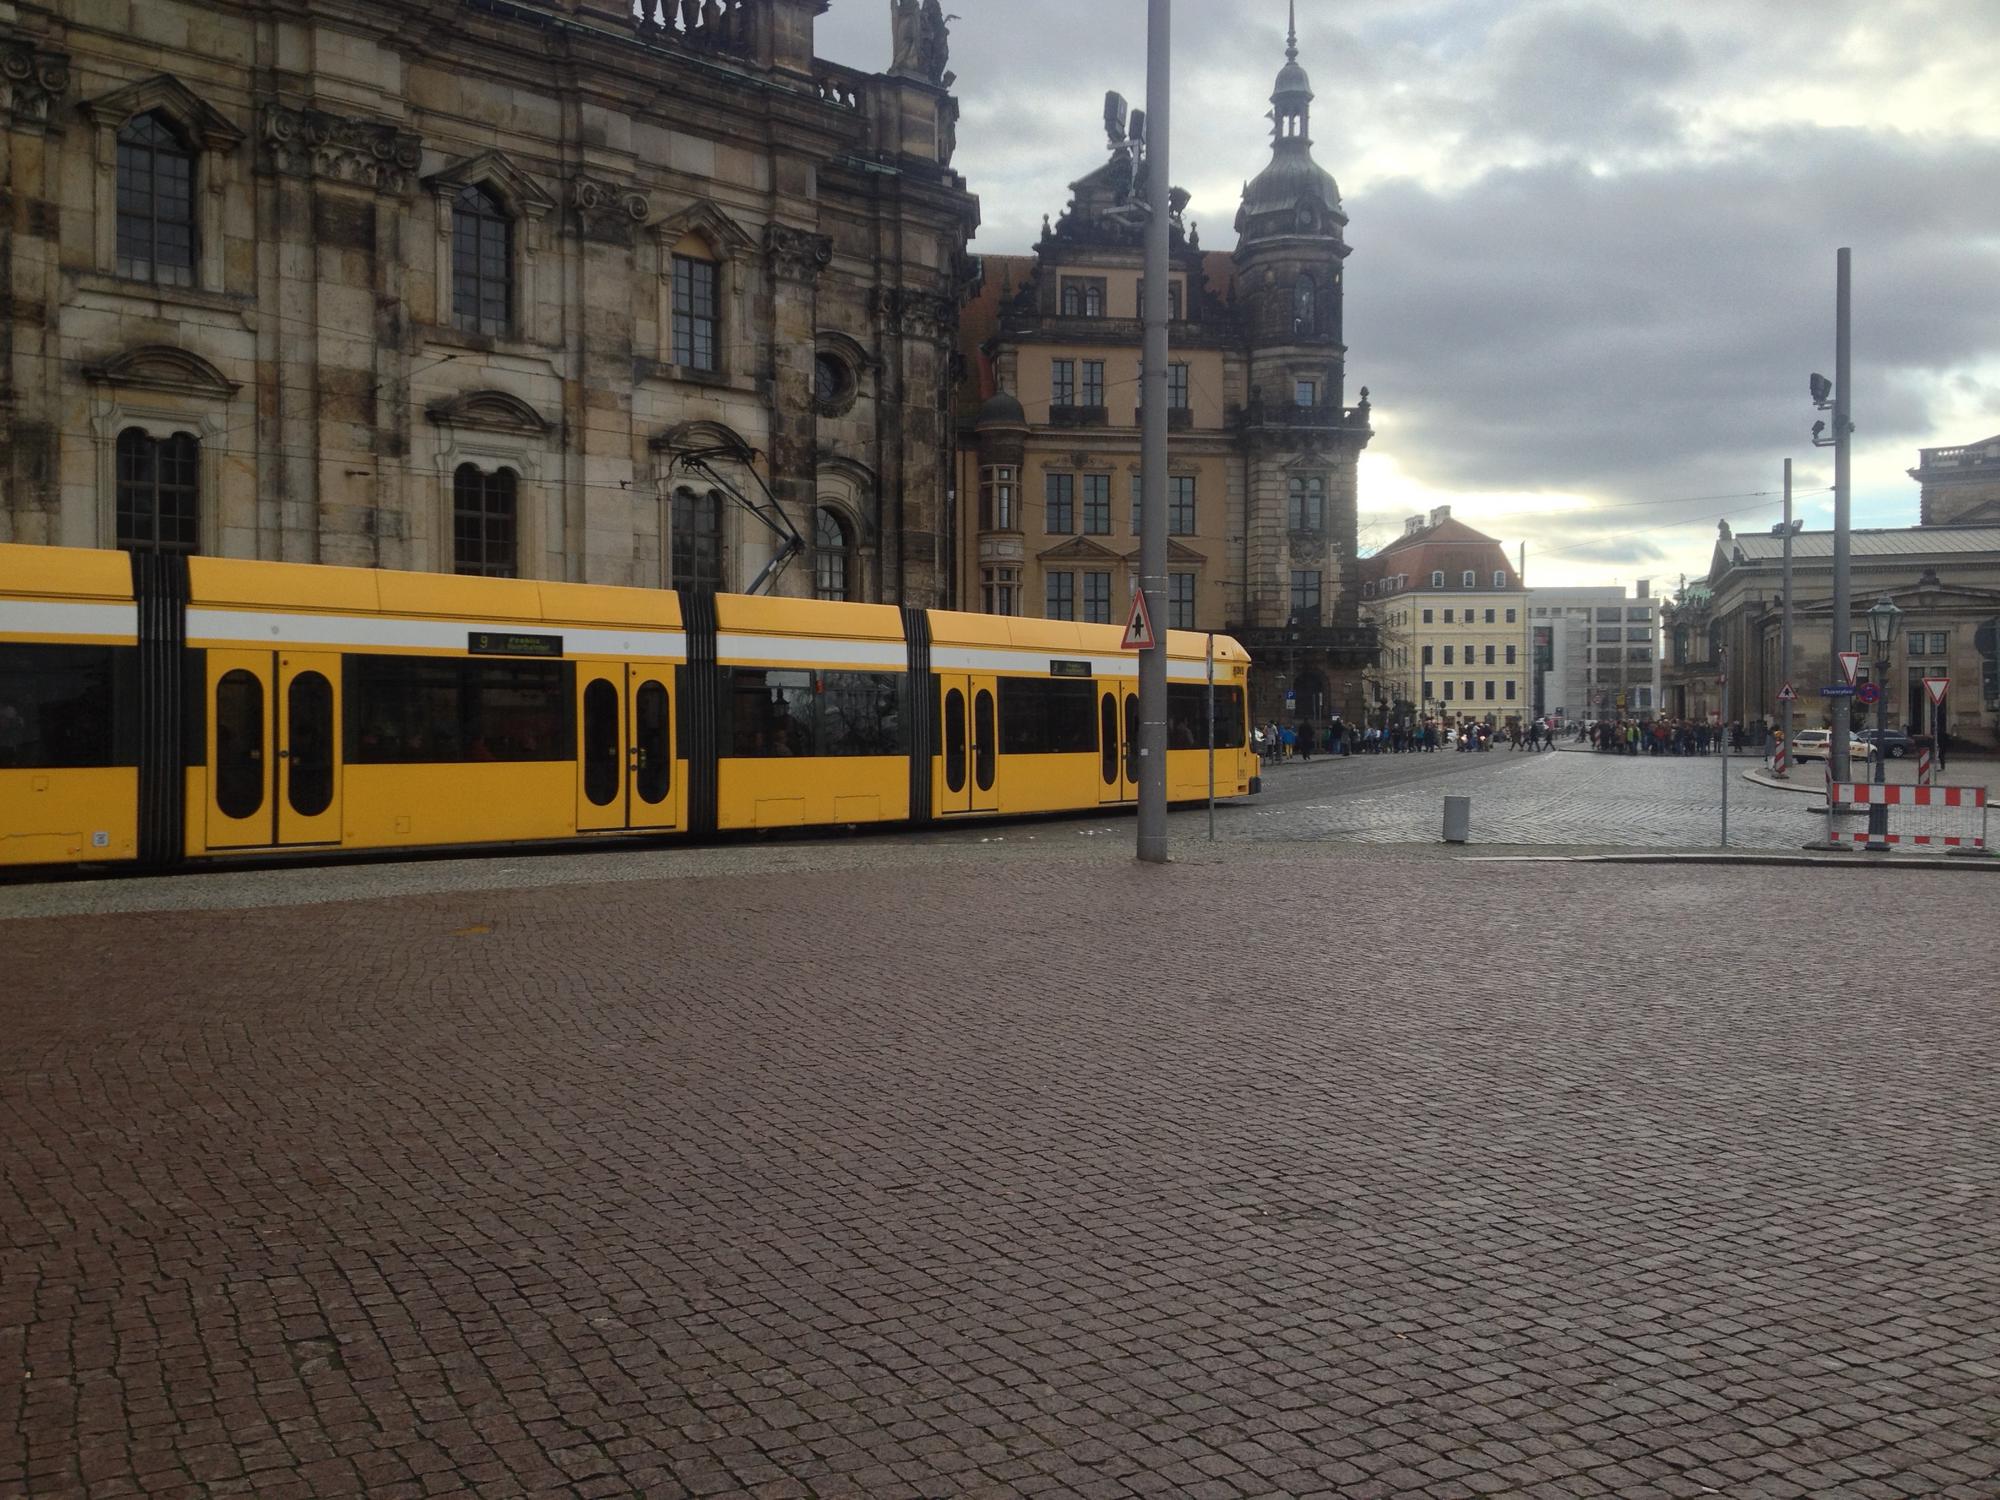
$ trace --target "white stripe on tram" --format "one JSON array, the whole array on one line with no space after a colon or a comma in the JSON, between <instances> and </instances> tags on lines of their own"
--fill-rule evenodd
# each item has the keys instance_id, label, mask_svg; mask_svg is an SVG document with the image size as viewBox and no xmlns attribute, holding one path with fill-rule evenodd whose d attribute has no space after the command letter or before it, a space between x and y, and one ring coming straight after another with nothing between
<instances>
[{"instance_id":1,"label":"white stripe on tram","mask_svg":"<svg viewBox=\"0 0 2000 1500\"><path fill-rule=\"evenodd\" d=\"M470 634L514 634L559 637L565 655L630 655L683 658L686 652L685 632L572 627L535 622L509 622L288 614L194 607L188 610L187 632L190 642L210 641L342 647L466 649Z\"/></svg>"},{"instance_id":2,"label":"white stripe on tram","mask_svg":"<svg viewBox=\"0 0 2000 1500\"><path fill-rule=\"evenodd\" d=\"M1065 653L1059 650L1025 651L1019 648L934 646L931 663L934 671L999 672L1048 675L1051 661L1086 661L1094 678L1136 678L1139 670L1137 654L1114 656ZM1207 679L1205 662L1168 659L1168 680L1182 682L1203 682ZM1226 664L1218 662L1218 681L1223 680Z\"/></svg>"},{"instance_id":3,"label":"white stripe on tram","mask_svg":"<svg viewBox=\"0 0 2000 1500\"><path fill-rule=\"evenodd\" d=\"M0 634L72 635L94 637L117 637L137 640L137 606L132 603L82 603L36 600L0 600Z\"/></svg>"},{"instance_id":4,"label":"white stripe on tram","mask_svg":"<svg viewBox=\"0 0 2000 1500\"><path fill-rule=\"evenodd\" d=\"M725 664L735 660L774 661L810 666L847 666L904 670L907 666L907 647L903 641L851 641L834 638L816 639L723 632L718 634L717 657Z\"/></svg>"}]
</instances>

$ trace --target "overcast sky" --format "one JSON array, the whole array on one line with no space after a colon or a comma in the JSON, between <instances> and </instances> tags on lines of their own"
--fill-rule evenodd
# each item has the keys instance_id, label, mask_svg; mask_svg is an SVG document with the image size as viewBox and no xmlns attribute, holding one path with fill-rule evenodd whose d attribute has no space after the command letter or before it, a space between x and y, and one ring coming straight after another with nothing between
<instances>
[{"instance_id":1,"label":"overcast sky","mask_svg":"<svg viewBox=\"0 0 2000 1500\"><path fill-rule=\"evenodd\" d=\"M1671 581L1706 571L1718 517L1745 531L1776 522L1782 459L1793 457L1800 512L1814 528L1831 525L1831 452L1811 447L1807 373L1833 370L1835 248L1854 250L1855 524L1914 525L1916 450L2000 433L2000 17L1996 0L1680 0L1667 8L1594 0L1298 0L1301 61L1312 77L1314 155L1338 180L1350 221L1346 309L1349 397L1369 385L1377 434L1360 470L1363 548L1392 539L1404 515L1439 504L1510 544L1527 542L1530 584ZM954 85L964 107L956 163L983 202L975 253L1024 253L1074 181L1103 160L1102 93L1112 87L1143 103L1145 0L950 0ZM1209 249L1229 249L1240 186L1269 160L1268 95L1284 49L1285 0L1176 0L1173 169ZM817 33L819 55L877 72L888 66L890 0L834 0Z\"/></svg>"}]
</instances>

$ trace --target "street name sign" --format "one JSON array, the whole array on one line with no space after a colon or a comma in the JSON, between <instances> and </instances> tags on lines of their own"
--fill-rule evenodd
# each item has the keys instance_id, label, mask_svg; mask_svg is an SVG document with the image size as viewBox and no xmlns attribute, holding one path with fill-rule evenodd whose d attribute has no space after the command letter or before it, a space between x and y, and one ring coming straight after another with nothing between
<instances>
[{"instance_id":1,"label":"street name sign","mask_svg":"<svg viewBox=\"0 0 2000 1500\"><path fill-rule=\"evenodd\" d=\"M1820 690L1820 697L1846 697L1855 695L1855 687L1850 684L1833 684L1824 686Z\"/></svg>"},{"instance_id":2,"label":"street name sign","mask_svg":"<svg viewBox=\"0 0 2000 1500\"><path fill-rule=\"evenodd\" d=\"M1843 651L1836 654L1845 683L1851 687L1856 683L1861 653L1854 651Z\"/></svg>"}]
</instances>

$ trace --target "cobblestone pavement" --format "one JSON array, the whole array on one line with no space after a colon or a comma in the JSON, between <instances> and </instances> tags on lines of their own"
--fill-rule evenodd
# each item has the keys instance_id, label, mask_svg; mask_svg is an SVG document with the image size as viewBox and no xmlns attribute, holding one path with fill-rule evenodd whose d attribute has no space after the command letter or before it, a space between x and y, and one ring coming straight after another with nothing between
<instances>
[{"instance_id":1,"label":"cobblestone pavement","mask_svg":"<svg viewBox=\"0 0 2000 1500\"><path fill-rule=\"evenodd\" d=\"M1948 871L1859 872L1475 863L1420 852L1228 844L1146 870L1072 828L1068 845L846 846L607 857L596 870L677 869L682 876L478 890L497 862L393 866L394 898L0 922L0 1495L1000 1497L1771 1497L1992 1499L2000 1461L2000 1061L1992 999L1992 885ZM1809 973L1833 912L1889 934L1921 984L1770 982L1766 972ZM255 876L296 903L388 875L343 869ZM190 900L245 892L241 877L189 877Z\"/></svg>"},{"instance_id":2,"label":"cobblestone pavement","mask_svg":"<svg viewBox=\"0 0 2000 1500\"><path fill-rule=\"evenodd\" d=\"M1267 777L1267 792L1229 820L1233 835L1263 840L1334 839L1374 844L1434 841L1440 837L1444 795L1472 796L1472 838L1476 844L1577 845L1667 849L1719 846L1724 772L1721 757L1663 758L1570 753L1490 752L1316 759L1280 766ZM1734 848L1796 851L1825 833L1821 799L1746 781L1741 773L1763 765L1759 758L1729 759L1729 841ZM1994 763L1969 761L1954 767L1953 781L1981 782ZM1821 775L1816 764L1802 774L1816 787Z\"/></svg>"}]
</instances>

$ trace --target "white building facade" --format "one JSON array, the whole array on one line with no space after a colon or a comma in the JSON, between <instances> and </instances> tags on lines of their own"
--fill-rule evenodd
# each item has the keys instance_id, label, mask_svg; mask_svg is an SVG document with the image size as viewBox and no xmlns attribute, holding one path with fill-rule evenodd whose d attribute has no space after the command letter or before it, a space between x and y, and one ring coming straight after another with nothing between
<instances>
[{"instance_id":1,"label":"white building facade","mask_svg":"<svg viewBox=\"0 0 2000 1500\"><path fill-rule=\"evenodd\" d=\"M1647 580L1640 580L1630 597L1622 587L1535 588L1529 591L1530 650L1534 664L1534 708L1537 715L1568 720L1654 717L1661 708L1659 613Z\"/></svg>"}]
</instances>

